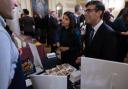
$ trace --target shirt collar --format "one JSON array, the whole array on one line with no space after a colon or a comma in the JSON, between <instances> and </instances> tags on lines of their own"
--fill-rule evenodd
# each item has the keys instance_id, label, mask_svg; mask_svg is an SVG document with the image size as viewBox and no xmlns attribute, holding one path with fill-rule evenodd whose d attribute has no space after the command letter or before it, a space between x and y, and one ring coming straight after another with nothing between
<instances>
[{"instance_id":1,"label":"shirt collar","mask_svg":"<svg viewBox=\"0 0 128 89\"><path fill-rule=\"evenodd\" d=\"M6 27L6 23L2 16L0 16L0 25L4 27Z\"/></svg>"},{"instance_id":2,"label":"shirt collar","mask_svg":"<svg viewBox=\"0 0 128 89\"><path fill-rule=\"evenodd\" d=\"M77 17L79 17L79 15L75 13L74 15Z\"/></svg>"},{"instance_id":3,"label":"shirt collar","mask_svg":"<svg viewBox=\"0 0 128 89\"><path fill-rule=\"evenodd\" d=\"M97 31L102 24L103 22L103 20L99 20L101 21L96 25L94 26L94 30Z\"/></svg>"}]
</instances>

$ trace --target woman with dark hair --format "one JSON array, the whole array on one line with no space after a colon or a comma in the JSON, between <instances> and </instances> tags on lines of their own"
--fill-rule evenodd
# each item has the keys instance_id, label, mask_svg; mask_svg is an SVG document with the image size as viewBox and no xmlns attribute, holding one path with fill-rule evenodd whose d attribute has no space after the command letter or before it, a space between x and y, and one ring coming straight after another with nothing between
<instances>
[{"instance_id":1,"label":"woman with dark hair","mask_svg":"<svg viewBox=\"0 0 128 89\"><path fill-rule=\"evenodd\" d=\"M125 8L121 10L118 16L114 22L113 25L113 27L117 33L119 47L118 50L118 57L119 55L118 59L119 58L121 62L123 62L125 57L126 57L128 49L128 45L127 47L128 43L128 36L126 35L128 31L128 8Z\"/></svg>"},{"instance_id":2,"label":"woman with dark hair","mask_svg":"<svg viewBox=\"0 0 128 89\"><path fill-rule=\"evenodd\" d=\"M59 49L61 52L61 57L62 63L68 63L77 68L79 67L75 64L75 61L77 57L79 52L80 52L81 46L81 42L78 36L75 31L76 27L75 29L75 25L76 23L74 14L71 12L68 11L64 13L61 25L62 27L60 30L60 45Z\"/></svg>"}]
</instances>

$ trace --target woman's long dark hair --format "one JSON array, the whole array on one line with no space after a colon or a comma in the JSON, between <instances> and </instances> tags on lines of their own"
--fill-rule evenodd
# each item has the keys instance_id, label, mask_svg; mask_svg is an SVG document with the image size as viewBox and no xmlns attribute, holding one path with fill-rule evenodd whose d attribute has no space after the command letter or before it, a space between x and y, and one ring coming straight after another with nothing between
<instances>
[{"instance_id":1,"label":"woman's long dark hair","mask_svg":"<svg viewBox=\"0 0 128 89\"><path fill-rule=\"evenodd\" d=\"M119 13L117 17L118 19L118 17L123 16L124 18L128 16L128 8L123 8Z\"/></svg>"},{"instance_id":2,"label":"woman's long dark hair","mask_svg":"<svg viewBox=\"0 0 128 89\"><path fill-rule=\"evenodd\" d=\"M69 28L75 28L76 22L76 18L74 14L75 13L73 13L69 11L65 12L64 15L66 15L69 19L70 21Z\"/></svg>"}]
</instances>

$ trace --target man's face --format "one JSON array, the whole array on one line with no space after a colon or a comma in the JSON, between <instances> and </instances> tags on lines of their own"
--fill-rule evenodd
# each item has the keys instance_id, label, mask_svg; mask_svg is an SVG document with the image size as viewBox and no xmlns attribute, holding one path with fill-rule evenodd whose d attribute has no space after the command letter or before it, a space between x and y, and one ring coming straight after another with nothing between
<instances>
[{"instance_id":1,"label":"man's face","mask_svg":"<svg viewBox=\"0 0 128 89\"><path fill-rule=\"evenodd\" d=\"M85 19L86 23L93 25L96 25L97 24L97 20L100 19L101 11L98 11L95 6L96 5L90 5L86 7L85 14Z\"/></svg>"},{"instance_id":2,"label":"man's face","mask_svg":"<svg viewBox=\"0 0 128 89\"><path fill-rule=\"evenodd\" d=\"M1 15L6 18L10 18L8 19L12 18L12 13L13 5L12 0L0 0L0 15Z\"/></svg>"},{"instance_id":3,"label":"man's face","mask_svg":"<svg viewBox=\"0 0 128 89\"><path fill-rule=\"evenodd\" d=\"M81 5L79 8L78 14L80 15L83 14L83 9Z\"/></svg>"}]
</instances>

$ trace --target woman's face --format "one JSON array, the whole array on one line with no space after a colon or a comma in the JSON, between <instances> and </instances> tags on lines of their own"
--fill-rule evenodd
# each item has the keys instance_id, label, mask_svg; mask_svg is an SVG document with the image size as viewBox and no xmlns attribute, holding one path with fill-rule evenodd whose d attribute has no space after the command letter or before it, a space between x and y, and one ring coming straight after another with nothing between
<instances>
[{"instance_id":1,"label":"woman's face","mask_svg":"<svg viewBox=\"0 0 128 89\"><path fill-rule=\"evenodd\" d=\"M68 28L69 28L70 20L67 15L63 15L62 24L63 27Z\"/></svg>"}]
</instances>

